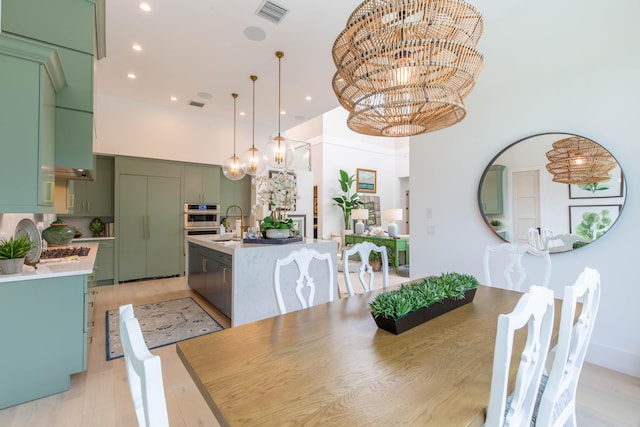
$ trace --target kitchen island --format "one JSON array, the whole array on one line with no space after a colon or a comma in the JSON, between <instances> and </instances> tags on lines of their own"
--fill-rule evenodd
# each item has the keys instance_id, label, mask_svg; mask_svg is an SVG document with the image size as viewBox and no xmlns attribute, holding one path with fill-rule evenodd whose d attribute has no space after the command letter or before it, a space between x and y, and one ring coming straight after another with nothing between
<instances>
[{"instance_id":1,"label":"kitchen island","mask_svg":"<svg viewBox=\"0 0 640 427\"><path fill-rule=\"evenodd\" d=\"M78 246L89 247L89 254L70 260L41 260L36 269L24 265L22 274L0 275L0 333L3 349L0 355L0 377L3 385L0 389L0 409L68 390L70 385L70 375L86 370L88 342L90 335L92 312L92 293L88 279L92 272L99 243L85 242Z\"/></svg>"},{"instance_id":2,"label":"kitchen island","mask_svg":"<svg viewBox=\"0 0 640 427\"><path fill-rule=\"evenodd\" d=\"M245 243L238 241L220 241L217 235L196 235L187 237L189 266L187 274L189 286L203 296L230 319L232 327L279 315L274 288L274 272L276 260L287 257L292 251L305 247L323 253L331 253L332 265L332 274L334 278L334 298L337 298L337 243L333 241L322 241L307 239L300 242L284 244L269 244ZM315 261L311 265L310 272L317 286L314 304L328 302L328 293L322 292L321 285L329 280L327 266ZM284 268L281 277L283 282L294 283L298 276L298 270L294 263Z\"/></svg>"}]
</instances>

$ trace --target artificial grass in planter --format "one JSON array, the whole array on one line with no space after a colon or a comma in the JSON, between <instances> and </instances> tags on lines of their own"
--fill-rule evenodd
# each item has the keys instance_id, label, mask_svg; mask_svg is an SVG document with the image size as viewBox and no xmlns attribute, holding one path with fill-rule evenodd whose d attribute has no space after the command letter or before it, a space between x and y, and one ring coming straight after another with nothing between
<instances>
[{"instance_id":1,"label":"artificial grass in planter","mask_svg":"<svg viewBox=\"0 0 640 427\"><path fill-rule=\"evenodd\" d=\"M391 291L378 294L370 304L370 310L378 326L393 333L398 334L451 310L473 301L479 283L475 277L458 273L445 273L440 276L435 276L417 280Z\"/></svg>"}]
</instances>

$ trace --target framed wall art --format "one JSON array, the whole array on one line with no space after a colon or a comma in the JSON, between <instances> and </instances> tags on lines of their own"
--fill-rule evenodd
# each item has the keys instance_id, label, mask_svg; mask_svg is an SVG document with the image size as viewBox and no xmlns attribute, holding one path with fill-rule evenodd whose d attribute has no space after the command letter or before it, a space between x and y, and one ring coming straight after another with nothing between
<instances>
[{"instance_id":1,"label":"framed wall art","mask_svg":"<svg viewBox=\"0 0 640 427\"><path fill-rule=\"evenodd\" d=\"M289 214L288 216L293 222L295 227L298 232L298 236L305 237L306 237L306 215L304 214Z\"/></svg>"},{"instance_id":2,"label":"framed wall art","mask_svg":"<svg viewBox=\"0 0 640 427\"><path fill-rule=\"evenodd\" d=\"M570 233L578 236L590 241L601 237L616 221L619 215L622 205L575 205L569 206L569 213Z\"/></svg>"},{"instance_id":3,"label":"framed wall art","mask_svg":"<svg viewBox=\"0 0 640 427\"><path fill-rule=\"evenodd\" d=\"M605 181L598 182L587 184L569 184L569 198L572 199L599 198L604 198L623 197L623 178L622 171L619 165L618 165L609 172L610 179Z\"/></svg>"},{"instance_id":4,"label":"framed wall art","mask_svg":"<svg viewBox=\"0 0 640 427\"><path fill-rule=\"evenodd\" d=\"M376 185L377 173L375 170L361 169L358 168L356 174L356 191L360 193L376 193Z\"/></svg>"}]
</instances>

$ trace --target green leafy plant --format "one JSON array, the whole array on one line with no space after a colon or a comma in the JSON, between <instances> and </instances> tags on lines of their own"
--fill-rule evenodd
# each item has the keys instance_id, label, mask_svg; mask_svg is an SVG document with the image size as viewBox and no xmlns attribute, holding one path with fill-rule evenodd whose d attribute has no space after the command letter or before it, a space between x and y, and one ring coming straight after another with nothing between
<instances>
[{"instance_id":1,"label":"green leafy plant","mask_svg":"<svg viewBox=\"0 0 640 427\"><path fill-rule=\"evenodd\" d=\"M577 186L581 189L587 191L588 191L594 194L598 191L608 190L610 187L609 188L609 183L610 179L608 180L585 184L578 184Z\"/></svg>"},{"instance_id":2,"label":"green leafy plant","mask_svg":"<svg viewBox=\"0 0 640 427\"><path fill-rule=\"evenodd\" d=\"M498 220L492 220L490 223L492 226L497 227L501 225L501 222Z\"/></svg>"},{"instance_id":3,"label":"green leafy plant","mask_svg":"<svg viewBox=\"0 0 640 427\"><path fill-rule=\"evenodd\" d=\"M271 229L284 229L295 230L293 220L289 218L283 219L278 219L271 216L268 216L263 219L261 226L261 231L265 231Z\"/></svg>"},{"instance_id":4,"label":"green leafy plant","mask_svg":"<svg viewBox=\"0 0 640 427\"><path fill-rule=\"evenodd\" d=\"M32 242L28 236L20 236L16 238L2 239L0 241L0 259L16 259L25 257L28 252L33 248L34 242Z\"/></svg>"},{"instance_id":5,"label":"green leafy plant","mask_svg":"<svg viewBox=\"0 0 640 427\"><path fill-rule=\"evenodd\" d=\"M612 223L612 220L610 216L610 211L607 209L603 209L599 214L595 212L585 212L582 216L582 221L576 228L576 234L588 240L594 240L600 237L605 233Z\"/></svg>"},{"instance_id":6,"label":"green leafy plant","mask_svg":"<svg viewBox=\"0 0 640 427\"><path fill-rule=\"evenodd\" d=\"M466 291L477 288L480 284L474 276L457 273L445 273L440 276L432 276L404 285L392 291L379 294L370 304L370 311L376 318L380 316L391 319L397 318L411 312L447 299L463 299Z\"/></svg>"},{"instance_id":7,"label":"green leafy plant","mask_svg":"<svg viewBox=\"0 0 640 427\"><path fill-rule=\"evenodd\" d=\"M354 209L363 204L359 199L359 194L356 192L350 195L351 188L355 180L355 175L349 175L345 170L340 170L340 175L339 182L343 193L341 196L332 198L336 203L343 211L345 229L350 229L350 221L351 210Z\"/></svg>"}]
</instances>

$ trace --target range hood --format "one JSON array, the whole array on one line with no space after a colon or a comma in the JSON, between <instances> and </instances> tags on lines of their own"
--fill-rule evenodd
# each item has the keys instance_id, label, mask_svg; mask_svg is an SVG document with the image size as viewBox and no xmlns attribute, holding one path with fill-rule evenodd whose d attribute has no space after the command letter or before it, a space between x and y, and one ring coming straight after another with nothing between
<instances>
[{"instance_id":1,"label":"range hood","mask_svg":"<svg viewBox=\"0 0 640 427\"><path fill-rule=\"evenodd\" d=\"M94 180L93 171L87 169L83 169L77 168L78 169L66 168L55 168L55 177L58 178L74 180Z\"/></svg>"}]
</instances>

